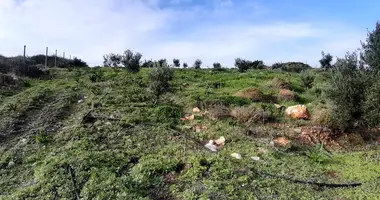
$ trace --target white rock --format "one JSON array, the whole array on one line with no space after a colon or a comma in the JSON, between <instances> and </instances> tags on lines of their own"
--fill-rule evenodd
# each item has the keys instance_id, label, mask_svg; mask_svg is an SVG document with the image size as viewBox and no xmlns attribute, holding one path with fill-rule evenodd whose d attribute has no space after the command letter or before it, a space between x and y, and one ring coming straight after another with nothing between
<instances>
[{"instance_id":1,"label":"white rock","mask_svg":"<svg viewBox=\"0 0 380 200\"><path fill-rule=\"evenodd\" d=\"M236 153L232 153L231 156L237 159L241 159L242 157L240 154Z\"/></svg>"},{"instance_id":2,"label":"white rock","mask_svg":"<svg viewBox=\"0 0 380 200\"><path fill-rule=\"evenodd\" d=\"M214 146L214 141L212 140L210 140L209 143L206 144L205 147L214 152L218 151L217 150L217 146L215 144Z\"/></svg>"},{"instance_id":3,"label":"white rock","mask_svg":"<svg viewBox=\"0 0 380 200\"><path fill-rule=\"evenodd\" d=\"M77 103L80 103L85 102L83 101L85 100L81 99L77 101L79 102Z\"/></svg>"},{"instance_id":4,"label":"white rock","mask_svg":"<svg viewBox=\"0 0 380 200\"><path fill-rule=\"evenodd\" d=\"M252 160L258 161L262 158L255 156L254 156L250 158L254 159Z\"/></svg>"}]
</instances>

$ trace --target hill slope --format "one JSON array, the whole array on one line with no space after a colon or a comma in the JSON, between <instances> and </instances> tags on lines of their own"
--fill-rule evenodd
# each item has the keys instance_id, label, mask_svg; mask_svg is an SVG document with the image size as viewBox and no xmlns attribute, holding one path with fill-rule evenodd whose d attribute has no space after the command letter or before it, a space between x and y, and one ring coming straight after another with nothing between
<instances>
[{"instance_id":1,"label":"hill slope","mask_svg":"<svg viewBox=\"0 0 380 200\"><path fill-rule=\"evenodd\" d=\"M343 137L335 138L336 146L329 146L334 150L330 154L319 145L304 146L295 141L301 131L314 127L314 121L293 120L285 117L283 112L275 107L274 102L287 106L305 104L312 114L320 109L324 102L321 91L324 86L325 74L317 72L314 86L309 89L304 88L299 74L264 70L241 73L235 71L215 72L204 70L176 70L174 82L175 92L164 95L157 105L147 89L149 68L134 74L121 69L103 68L99 69L52 69L50 80L26 79L22 87L7 93L5 88L1 88L0 113L0 199L337 199L378 198L380 181L380 159L379 146L369 139L353 133ZM323 183L340 183L361 182L361 186L353 188L319 188L313 185L296 183L279 177L268 176L263 173ZM226 139L224 146L214 152L203 146L211 140L216 140L222 136ZM249 88L260 90L250 99L236 96L237 93ZM290 144L283 147L271 144L272 140L280 137L291 138ZM281 89L288 88L292 95L278 96ZM200 110L192 120L191 112L196 105ZM232 153L241 154L241 159L233 158ZM190 117L181 120L188 112Z\"/></svg>"}]
</instances>

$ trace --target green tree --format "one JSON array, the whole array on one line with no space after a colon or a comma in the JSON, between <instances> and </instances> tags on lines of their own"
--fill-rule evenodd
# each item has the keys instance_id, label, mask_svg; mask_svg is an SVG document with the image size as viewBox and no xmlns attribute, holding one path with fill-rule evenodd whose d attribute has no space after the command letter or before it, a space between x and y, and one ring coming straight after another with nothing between
<instances>
[{"instance_id":1,"label":"green tree","mask_svg":"<svg viewBox=\"0 0 380 200\"><path fill-rule=\"evenodd\" d=\"M321 66L321 68L325 69L326 70L332 68L332 67L331 63L333 58L329 53L327 54L324 53L324 51L321 52L322 57L319 61L319 62Z\"/></svg>"},{"instance_id":2,"label":"green tree","mask_svg":"<svg viewBox=\"0 0 380 200\"><path fill-rule=\"evenodd\" d=\"M221 70L222 68L221 64L217 62L213 63L213 66L214 70Z\"/></svg>"},{"instance_id":3,"label":"green tree","mask_svg":"<svg viewBox=\"0 0 380 200\"><path fill-rule=\"evenodd\" d=\"M196 59L198 60L195 60L193 67L196 69L200 69L202 64L202 61L200 59Z\"/></svg>"},{"instance_id":4,"label":"green tree","mask_svg":"<svg viewBox=\"0 0 380 200\"><path fill-rule=\"evenodd\" d=\"M176 67L180 67L180 60L178 59L173 59L173 65Z\"/></svg>"},{"instance_id":5,"label":"green tree","mask_svg":"<svg viewBox=\"0 0 380 200\"><path fill-rule=\"evenodd\" d=\"M378 21L374 30L367 33L367 37L366 42L361 42L362 49L363 51L361 55L361 57L367 66L371 69L376 71L380 71L380 25L379 21Z\"/></svg>"},{"instance_id":6,"label":"green tree","mask_svg":"<svg viewBox=\"0 0 380 200\"><path fill-rule=\"evenodd\" d=\"M186 68L188 67L188 65L185 61L183 64L183 68L187 69Z\"/></svg>"},{"instance_id":7,"label":"green tree","mask_svg":"<svg viewBox=\"0 0 380 200\"><path fill-rule=\"evenodd\" d=\"M134 53L134 52L128 49L124 52L124 53L122 57L121 62L128 71L133 72L139 72L140 68L140 61L143 55L138 52Z\"/></svg>"},{"instance_id":8,"label":"green tree","mask_svg":"<svg viewBox=\"0 0 380 200\"><path fill-rule=\"evenodd\" d=\"M161 64L160 62L156 62L153 69L152 70L149 75L150 84L149 85L150 90L157 100L159 100L160 96L172 90L171 82L174 76L174 72L172 68L169 68L169 67L165 62Z\"/></svg>"}]
</instances>

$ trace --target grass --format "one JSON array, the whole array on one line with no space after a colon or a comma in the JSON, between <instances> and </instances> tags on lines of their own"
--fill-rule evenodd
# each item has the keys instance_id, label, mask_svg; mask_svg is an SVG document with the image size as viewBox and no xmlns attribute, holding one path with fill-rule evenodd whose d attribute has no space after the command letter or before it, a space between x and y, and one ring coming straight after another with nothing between
<instances>
[{"instance_id":1,"label":"grass","mask_svg":"<svg viewBox=\"0 0 380 200\"><path fill-rule=\"evenodd\" d=\"M219 72L207 70L176 70L173 84L176 89L174 93L167 94L156 104L147 89L149 68L134 74L120 69L102 68L97 69L51 69L51 80L30 79L29 86L15 93L5 96L0 102L1 125L0 146L0 199L76 199L77 194L83 199L340 199L375 199L380 195L377 187L380 183L379 150L378 146L368 144L357 151L333 151L332 156L328 156L317 147L273 147L269 144L272 139L281 136L292 137L295 128L301 125L308 125L312 122L289 120L269 102L257 102L234 96L238 91L248 88L259 88L266 95L277 95L280 89L268 86L268 82L277 77L288 81L299 98L293 101L283 101L277 102L287 106L303 103L308 106L312 112L323 101L323 93L314 92L323 86L325 76L318 73L312 88L308 89L303 88L300 74L261 70L240 73L232 70ZM191 113L193 106L198 105L202 111L217 103L231 108L239 106L255 106L271 114L273 120L269 123L240 123L231 117L215 120L200 114L196 116L194 121L179 121L187 113ZM255 170L305 180L336 183L363 182L363 186L356 188L329 189L294 183L284 180L261 176ZM223 135L227 140L225 144L216 154L203 147L208 141L217 139ZM103 118L83 123L83 117L91 110ZM191 128L198 124L208 127L197 133ZM246 129L254 127L258 134L247 134ZM241 160L231 157L232 152L242 154ZM260 156L260 161L252 160L251 156Z\"/></svg>"}]
</instances>

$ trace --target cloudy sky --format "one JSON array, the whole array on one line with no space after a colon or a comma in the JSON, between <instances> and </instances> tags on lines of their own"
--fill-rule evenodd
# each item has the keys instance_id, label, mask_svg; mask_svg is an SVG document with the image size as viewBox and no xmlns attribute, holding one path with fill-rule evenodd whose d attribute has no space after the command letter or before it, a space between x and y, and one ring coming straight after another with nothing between
<instances>
[{"instance_id":1,"label":"cloudy sky","mask_svg":"<svg viewBox=\"0 0 380 200\"><path fill-rule=\"evenodd\" d=\"M0 54L9 56L22 54L23 45L27 45L27 55L44 54L47 45L51 55L57 49L60 56L64 52L83 59L93 66L102 64L103 55L111 52L122 53L126 48L143 53L144 59L178 58L182 61L191 64L198 58L206 65L211 66L213 62L219 62L226 66L232 66L235 58L239 57L253 60L260 59L269 65L275 62L302 61L317 67L322 50L336 56L343 56L345 52L353 50L360 46L360 40L365 40L367 29L372 30L379 16L380 1L370 0L363 2L338 0L334 1L320 0L311 1L297 0L0 0Z\"/></svg>"}]
</instances>

